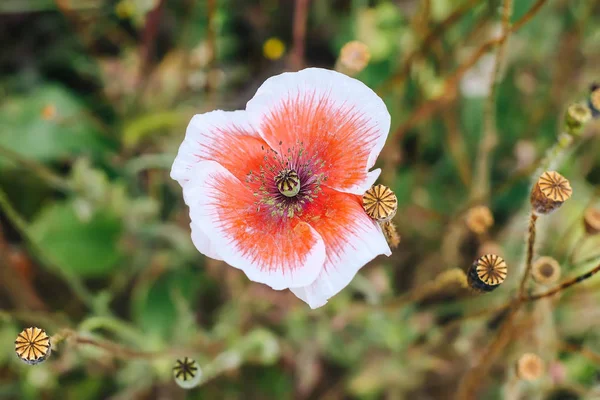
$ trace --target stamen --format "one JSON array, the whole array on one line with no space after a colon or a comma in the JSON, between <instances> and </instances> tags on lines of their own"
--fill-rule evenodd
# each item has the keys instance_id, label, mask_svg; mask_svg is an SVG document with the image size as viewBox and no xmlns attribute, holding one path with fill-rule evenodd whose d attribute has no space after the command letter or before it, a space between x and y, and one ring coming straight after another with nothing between
<instances>
[{"instance_id":1,"label":"stamen","mask_svg":"<svg viewBox=\"0 0 600 400\"><path fill-rule=\"evenodd\" d=\"M326 163L319 157L318 153L307 155L302 141L297 141L295 145L284 149L280 141L278 150L262 147L265 154L258 173L250 171L245 180L251 187L257 199L256 203L257 211L265 210L268 215L275 218L292 218L297 214L301 214L309 203L313 202L322 190L320 186L322 182L327 180L327 177L322 171Z\"/></svg>"}]
</instances>

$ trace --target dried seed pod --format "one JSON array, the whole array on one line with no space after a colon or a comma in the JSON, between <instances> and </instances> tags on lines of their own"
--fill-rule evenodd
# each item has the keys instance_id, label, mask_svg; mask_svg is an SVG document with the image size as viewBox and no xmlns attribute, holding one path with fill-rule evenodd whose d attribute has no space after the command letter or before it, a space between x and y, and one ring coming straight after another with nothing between
<instances>
[{"instance_id":1,"label":"dried seed pod","mask_svg":"<svg viewBox=\"0 0 600 400\"><path fill-rule=\"evenodd\" d=\"M574 136L578 136L581 134L583 126L592 118L592 112L588 106L583 104L576 103L569 106L566 111L565 116L565 125L568 133Z\"/></svg>"},{"instance_id":2,"label":"dried seed pod","mask_svg":"<svg viewBox=\"0 0 600 400\"><path fill-rule=\"evenodd\" d=\"M516 373L519 378L523 380L530 381L536 380L542 376L544 372L545 368L543 360L537 355L533 353L524 353L518 360L516 366Z\"/></svg>"},{"instance_id":3,"label":"dried seed pod","mask_svg":"<svg viewBox=\"0 0 600 400\"><path fill-rule=\"evenodd\" d=\"M554 171L546 171L539 178L531 192L530 201L534 212L541 215L548 214L556 210L567 200L572 196L572 189L568 180L558 173Z\"/></svg>"},{"instance_id":4,"label":"dried seed pod","mask_svg":"<svg viewBox=\"0 0 600 400\"><path fill-rule=\"evenodd\" d=\"M378 222L386 222L391 220L395 216L397 209L397 197L389 187L382 185L374 185L363 196L362 201L365 212L372 218Z\"/></svg>"},{"instance_id":5,"label":"dried seed pod","mask_svg":"<svg viewBox=\"0 0 600 400\"><path fill-rule=\"evenodd\" d=\"M493 216L490 210L487 206L482 205L471 208L467 213L465 221L468 228L474 233L480 235L486 233L491 226L493 226L494 220Z\"/></svg>"},{"instance_id":6,"label":"dried seed pod","mask_svg":"<svg viewBox=\"0 0 600 400\"><path fill-rule=\"evenodd\" d=\"M389 244L393 248L397 248L401 240L399 234L397 233L395 225L391 221L387 221L380 224L383 232Z\"/></svg>"},{"instance_id":7,"label":"dried seed pod","mask_svg":"<svg viewBox=\"0 0 600 400\"><path fill-rule=\"evenodd\" d=\"M200 382L202 375L201 371L195 360L187 357L186 356L183 360L179 359L176 362L173 368L173 373L175 381L177 385L185 389L190 389L198 385Z\"/></svg>"},{"instance_id":8,"label":"dried seed pod","mask_svg":"<svg viewBox=\"0 0 600 400\"><path fill-rule=\"evenodd\" d=\"M559 262L553 258L544 256L538 259L533 263L531 272L534 279L537 283L545 285L553 284L559 280L561 273L561 268Z\"/></svg>"},{"instance_id":9,"label":"dried seed pod","mask_svg":"<svg viewBox=\"0 0 600 400\"><path fill-rule=\"evenodd\" d=\"M497 288L506 279L507 273L507 265L503 258L494 254L488 254L481 257L474 262L469 269L467 276L469 286L474 290L478 292L490 292Z\"/></svg>"},{"instance_id":10,"label":"dried seed pod","mask_svg":"<svg viewBox=\"0 0 600 400\"><path fill-rule=\"evenodd\" d=\"M50 339L44 330L36 327L29 327L20 332L15 341L15 352L20 359L28 364L33 365L37 364L45 360L51 354L51 346Z\"/></svg>"},{"instance_id":11,"label":"dried seed pod","mask_svg":"<svg viewBox=\"0 0 600 400\"><path fill-rule=\"evenodd\" d=\"M356 74L362 71L369 63L371 55L368 46L359 41L352 41L347 43L342 47L338 61L340 65L351 73Z\"/></svg>"},{"instance_id":12,"label":"dried seed pod","mask_svg":"<svg viewBox=\"0 0 600 400\"><path fill-rule=\"evenodd\" d=\"M595 235L600 233L600 209L591 207L590 207L585 210L584 217L584 225L587 235Z\"/></svg>"}]
</instances>

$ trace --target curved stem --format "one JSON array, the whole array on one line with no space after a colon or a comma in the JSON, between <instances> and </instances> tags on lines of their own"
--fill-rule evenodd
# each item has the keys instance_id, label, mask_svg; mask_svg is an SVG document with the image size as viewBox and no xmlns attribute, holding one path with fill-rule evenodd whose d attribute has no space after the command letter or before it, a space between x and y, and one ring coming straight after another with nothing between
<instances>
[{"instance_id":1,"label":"curved stem","mask_svg":"<svg viewBox=\"0 0 600 400\"><path fill-rule=\"evenodd\" d=\"M531 272L532 262L534 255L536 235L536 226L537 216L532 210L530 217L528 230L527 251L525 269L519 288L519 297L521 297L525 291L527 282Z\"/></svg>"},{"instance_id":2,"label":"curved stem","mask_svg":"<svg viewBox=\"0 0 600 400\"><path fill-rule=\"evenodd\" d=\"M62 268L52 262L50 257L39 247L29 229L27 222L19 214L10 202L5 192L0 187L0 211L4 212L9 221L20 234L24 240L28 242L31 248L36 254L38 260L52 269L65 280L73 292L84 304L93 309L94 307L94 299L92 295L78 277L66 271Z\"/></svg>"},{"instance_id":3,"label":"curved stem","mask_svg":"<svg viewBox=\"0 0 600 400\"><path fill-rule=\"evenodd\" d=\"M551 296L562 291L591 277L600 271L600 264L585 273L565 281L554 288L544 292L520 298L524 301L534 301Z\"/></svg>"}]
</instances>

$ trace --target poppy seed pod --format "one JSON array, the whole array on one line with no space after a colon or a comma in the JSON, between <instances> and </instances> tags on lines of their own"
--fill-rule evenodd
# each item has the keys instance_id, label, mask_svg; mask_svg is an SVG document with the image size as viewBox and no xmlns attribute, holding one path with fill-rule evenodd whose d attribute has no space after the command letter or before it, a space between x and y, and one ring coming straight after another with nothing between
<instances>
[{"instance_id":1,"label":"poppy seed pod","mask_svg":"<svg viewBox=\"0 0 600 400\"><path fill-rule=\"evenodd\" d=\"M177 360L173 369L173 373L175 381L177 385L185 389L190 389L198 385L200 382L202 375L201 371L197 364L196 360L186 357L183 360L179 359Z\"/></svg>"},{"instance_id":2,"label":"poppy seed pod","mask_svg":"<svg viewBox=\"0 0 600 400\"><path fill-rule=\"evenodd\" d=\"M361 72L369 63L371 55L367 45L359 41L352 41L345 44L340 51L339 62L345 69L354 74Z\"/></svg>"},{"instance_id":3,"label":"poppy seed pod","mask_svg":"<svg viewBox=\"0 0 600 400\"><path fill-rule=\"evenodd\" d=\"M490 209L486 206L481 205L471 208L467 213L465 221L467 226L469 230L476 234L483 234L487 232L490 227L494 225L494 219Z\"/></svg>"},{"instance_id":4,"label":"poppy seed pod","mask_svg":"<svg viewBox=\"0 0 600 400\"><path fill-rule=\"evenodd\" d=\"M474 291L481 292L490 292L496 289L506 279L507 273L507 265L503 258L494 254L488 254L481 257L474 262L469 269L467 276L468 280L468 284Z\"/></svg>"},{"instance_id":5,"label":"poppy seed pod","mask_svg":"<svg viewBox=\"0 0 600 400\"><path fill-rule=\"evenodd\" d=\"M537 379L541 377L544 372L544 363L542 359L537 355L533 353L524 353L518 360L516 366L516 373L519 378L528 381L532 381Z\"/></svg>"},{"instance_id":6,"label":"poppy seed pod","mask_svg":"<svg viewBox=\"0 0 600 400\"><path fill-rule=\"evenodd\" d=\"M584 217L584 224L585 230L588 235L595 235L600 233L600 209L590 207L585 210Z\"/></svg>"},{"instance_id":7,"label":"poppy seed pod","mask_svg":"<svg viewBox=\"0 0 600 400\"><path fill-rule=\"evenodd\" d=\"M560 278L561 272L560 263L559 265L558 261L551 257L540 257L532 266L532 271L531 269L532 276L537 283L546 285L555 283Z\"/></svg>"},{"instance_id":8,"label":"poppy seed pod","mask_svg":"<svg viewBox=\"0 0 600 400\"><path fill-rule=\"evenodd\" d=\"M44 330L36 327L29 327L20 332L15 341L15 352L20 359L28 364L33 365L40 363L46 359L51 354L51 346L50 339Z\"/></svg>"},{"instance_id":9,"label":"poppy seed pod","mask_svg":"<svg viewBox=\"0 0 600 400\"><path fill-rule=\"evenodd\" d=\"M363 208L369 216L378 222L386 222L391 220L396 214L398 205L397 198L393 191L389 187L382 185L375 185L365 192L362 199Z\"/></svg>"},{"instance_id":10,"label":"poppy seed pod","mask_svg":"<svg viewBox=\"0 0 600 400\"><path fill-rule=\"evenodd\" d=\"M581 134L583 126L592 118L592 113L587 105L576 103L569 106L566 111L565 116L565 125L568 133L574 136L578 136Z\"/></svg>"},{"instance_id":11,"label":"poppy seed pod","mask_svg":"<svg viewBox=\"0 0 600 400\"><path fill-rule=\"evenodd\" d=\"M540 177L533 188L530 197L530 201L534 212L539 215L549 214L559 208L563 203L571 197L572 193L572 189L568 180L558 173L554 171L545 171Z\"/></svg>"}]
</instances>

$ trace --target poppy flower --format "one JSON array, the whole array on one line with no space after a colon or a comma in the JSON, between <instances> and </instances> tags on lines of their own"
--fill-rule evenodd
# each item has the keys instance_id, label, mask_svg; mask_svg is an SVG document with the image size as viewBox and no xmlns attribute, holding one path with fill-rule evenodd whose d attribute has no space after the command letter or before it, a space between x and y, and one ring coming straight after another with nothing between
<instances>
[{"instance_id":1,"label":"poppy flower","mask_svg":"<svg viewBox=\"0 0 600 400\"><path fill-rule=\"evenodd\" d=\"M370 171L386 140L390 126L390 116L383 101L369 88L359 81L336 72L317 68L309 68L295 73L284 73L266 80L243 111L214 111L193 116L172 168L171 177L182 185L184 199L190 210L192 239L199 252L244 271L250 280L265 284L276 290L288 289L313 308L322 306L349 283L360 268L378 255L391 253L380 226L366 214L360 199L380 175L380 169Z\"/></svg>"}]
</instances>

